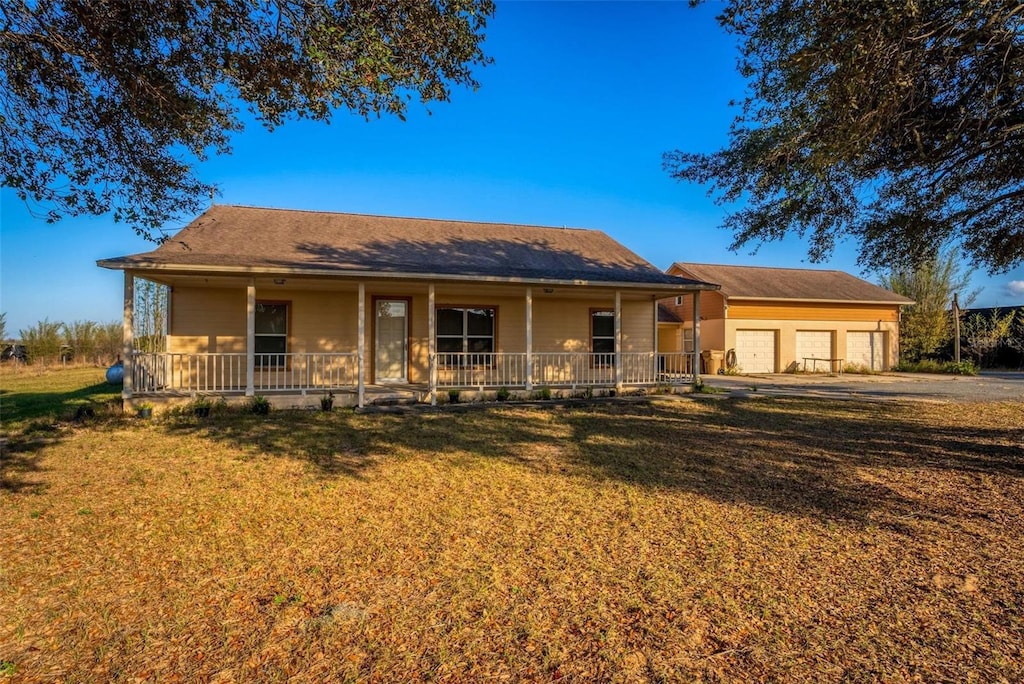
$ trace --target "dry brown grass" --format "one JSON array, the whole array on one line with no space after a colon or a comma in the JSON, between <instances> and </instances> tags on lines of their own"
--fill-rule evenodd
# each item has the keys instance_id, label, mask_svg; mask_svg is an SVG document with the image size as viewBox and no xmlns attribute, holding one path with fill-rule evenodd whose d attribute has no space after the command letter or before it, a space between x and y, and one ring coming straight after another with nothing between
<instances>
[{"instance_id":1,"label":"dry brown grass","mask_svg":"<svg viewBox=\"0 0 1024 684\"><path fill-rule=\"evenodd\" d=\"M125 420L12 435L0 476L0 659L18 680L108 681L403 680L478 681L1024 681L1024 408L1020 404L908 405L700 398L548 409L505 406L473 411L385 415L298 413L142 422Z\"/></svg>"}]
</instances>

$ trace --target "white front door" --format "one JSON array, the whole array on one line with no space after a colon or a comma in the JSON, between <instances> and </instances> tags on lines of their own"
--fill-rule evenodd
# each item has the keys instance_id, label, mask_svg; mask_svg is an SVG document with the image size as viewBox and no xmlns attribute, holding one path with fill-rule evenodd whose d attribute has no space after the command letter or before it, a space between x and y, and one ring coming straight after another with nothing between
<instances>
[{"instance_id":1,"label":"white front door","mask_svg":"<svg viewBox=\"0 0 1024 684\"><path fill-rule=\"evenodd\" d=\"M376 300L375 343L375 383L400 383L407 382L408 335L408 302L404 300Z\"/></svg>"}]
</instances>

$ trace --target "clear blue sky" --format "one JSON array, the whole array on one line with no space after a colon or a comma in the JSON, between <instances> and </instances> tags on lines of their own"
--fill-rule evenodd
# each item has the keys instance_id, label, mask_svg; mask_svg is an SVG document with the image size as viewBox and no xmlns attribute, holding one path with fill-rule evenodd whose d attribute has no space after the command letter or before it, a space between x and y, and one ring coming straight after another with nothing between
<instances>
[{"instance_id":1,"label":"clear blue sky","mask_svg":"<svg viewBox=\"0 0 1024 684\"><path fill-rule=\"evenodd\" d=\"M711 151L723 146L734 112L727 103L743 94L743 83L735 72L736 45L714 22L715 2L690 11L684 3L596 3L502 2L488 29L486 51L497 61L479 72L480 91L455 91L451 102L412 107L406 122L386 118L367 122L341 111L330 125L294 121L270 133L254 122L235 138L233 154L211 160L201 167L201 176L221 188L219 203L594 228L603 230L662 269L676 261L835 268L859 274L853 245L841 244L829 264L809 265L804 242L795 238L763 246L756 255L729 252L730 234L719 228L724 211L707 199L703 188L675 183L661 168L661 154L668 150ZM96 268L95 259L146 251L154 247L108 218L66 219L53 226L34 218L9 189L1 191L0 310L6 312L9 336L41 319L118 321L121 307L121 273ZM1024 304L1023 268L994 278L975 276L975 285L983 288L976 306Z\"/></svg>"}]
</instances>

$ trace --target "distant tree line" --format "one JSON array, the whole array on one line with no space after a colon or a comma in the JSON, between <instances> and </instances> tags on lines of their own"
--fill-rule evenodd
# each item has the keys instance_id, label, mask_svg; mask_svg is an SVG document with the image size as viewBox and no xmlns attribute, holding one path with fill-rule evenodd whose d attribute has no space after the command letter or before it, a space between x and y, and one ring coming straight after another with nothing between
<instances>
[{"instance_id":1,"label":"distant tree line","mask_svg":"<svg viewBox=\"0 0 1024 684\"><path fill-rule=\"evenodd\" d=\"M1009 368L1024 369L1024 307L1004 307L998 308L970 310L964 313L961 320L961 346L962 358L968 358L981 368ZM952 353L950 345L943 352L948 355Z\"/></svg>"},{"instance_id":2,"label":"distant tree line","mask_svg":"<svg viewBox=\"0 0 1024 684\"><path fill-rule=\"evenodd\" d=\"M958 317L959 321L961 360L973 362L979 368L1003 367L1024 368L1024 307L1011 307L984 309L969 309L978 292L967 290L971 272L962 268L959 251L952 249L912 267L896 266L881 274L880 282L883 287L913 299L915 303L903 308L900 327L900 355L903 366L953 361ZM954 298L959 302L958 311L953 309Z\"/></svg>"},{"instance_id":3,"label":"distant tree line","mask_svg":"<svg viewBox=\"0 0 1024 684\"><path fill-rule=\"evenodd\" d=\"M43 367L65 363L88 363L100 365L108 365L116 361L122 351L123 339L123 327L121 322L100 323L93 321L58 322L46 319L19 331L19 339L5 342L4 361L22 361Z\"/></svg>"},{"instance_id":4,"label":"distant tree line","mask_svg":"<svg viewBox=\"0 0 1024 684\"><path fill-rule=\"evenodd\" d=\"M67 363L82 363L109 365L119 359L123 351L123 323L119 321L104 323L87 320L69 322L51 321L47 318L28 328L19 330L19 340L8 340L6 328L6 314L0 314L0 339L3 343L3 361L24 361L32 365L46 366ZM144 279L137 279L135 290L135 312L133 345L136 350L149 352L165 350L169 305L168 291L166 287Z\"/></svg>"}]
</instances>

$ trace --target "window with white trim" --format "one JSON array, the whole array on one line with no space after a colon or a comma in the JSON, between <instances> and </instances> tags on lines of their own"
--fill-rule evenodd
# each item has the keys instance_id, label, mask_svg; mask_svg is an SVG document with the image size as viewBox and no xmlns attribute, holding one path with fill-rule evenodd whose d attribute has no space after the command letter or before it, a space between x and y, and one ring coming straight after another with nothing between
<instances>
[{"instance_id":1,"label":"window with white trim","mask_svg":"<svg viewBox=\"0 0 1024 684\"><path fill-rule=\"evenodd\" d=\"M693 332L693 328L684 328L682 332L683 344L683 352L690 353L694 352Z\"/></svg>"},{"instance_id":2,"label":"window with white trim","mask_svg":"<svg viewBox=\"0 0 1024 684\"><path fill-rule=\"evenodd\" d=\"M288 335L288 302L257 302L255 310L255 363L257 367L279 367L285 365Z\"/></svg>"}]
</instances>

